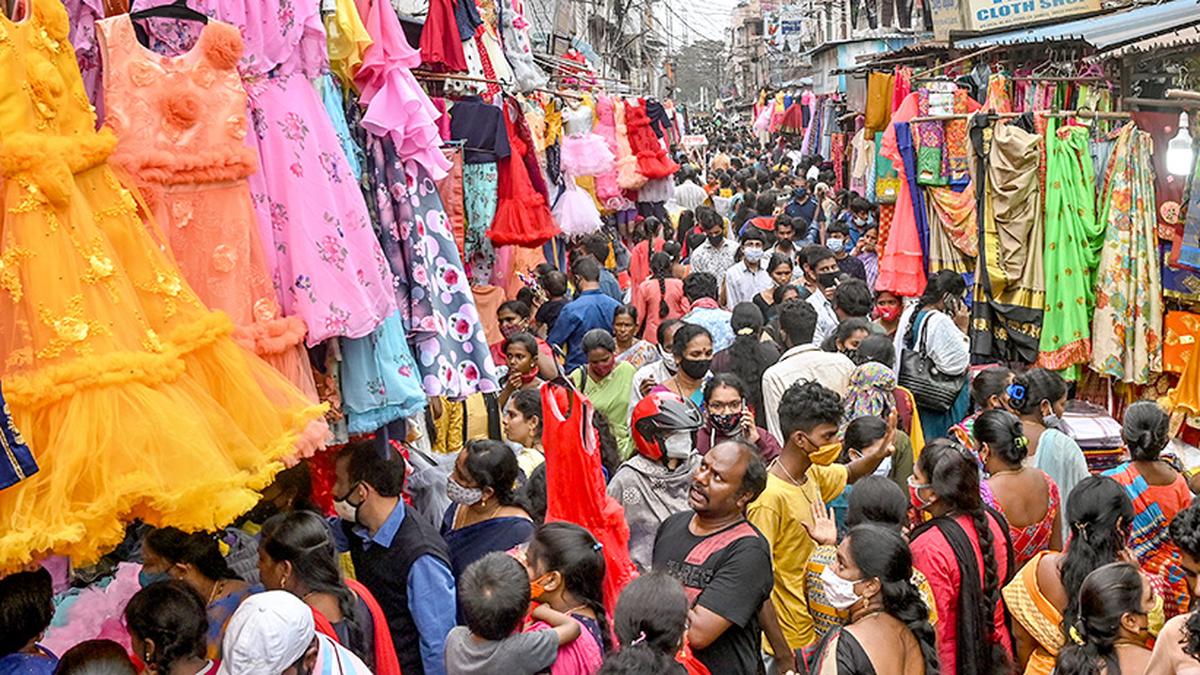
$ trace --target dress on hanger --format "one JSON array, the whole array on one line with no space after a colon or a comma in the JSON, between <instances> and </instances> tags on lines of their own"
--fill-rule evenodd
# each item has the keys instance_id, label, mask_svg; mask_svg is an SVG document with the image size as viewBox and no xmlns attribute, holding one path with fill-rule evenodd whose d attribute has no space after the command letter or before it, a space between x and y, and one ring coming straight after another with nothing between
<instances>
[{"instance_id":1,"label":"dress on hanger","mask_svg":"<svg viewBox=\"0 0 1200 675\"><path fill-rule=\"evenodd\" d=\"M106 161L117 141L110 129L98 132L68 37L68 16L58 0L25 0L29 16L16 24L0 14L0 136L0 171L4 177L0 228L0 374L13 421L31 447L39 449L40 472L0 492L0 573L12 571L49 552L67 555L80 565L91 562L123 540L125 522L136 517L153 526L172 525L187 530L215 530L257 504L260 490L296 453L315 451L326 433L321 411L279 373L228 338L234 327L224 314L207 310L175 267L137 195L121 183Z\"/></svg>"},{"instance_id":2,"label":"dress on hanger","mask_svg":"<svg viewBox=\"0 0 1200 675\"><path fill-rule=\"evenodd\" d=\"M565 136L563 137L560 164L562 171L573 177L600 175L612 169L615 158L602 137L592 132L593 109L585 103L567 106L564 115Z\"/></svg>"},{"instance_id":3,"label":"dress on hanger","mask_svg":"<svg viewBox=\"0 0 1200 675\"><path fill-rule=\"evenodd\" d=\"M641 173L637 156L634 151L630 134L630 129L626 120L627 111L626 104L618 99L613 99L617 152L617 178L618 186L623 190L638 190L647 182L647 177Z\"/></svg>"},{"instance_id":4,"label":"dress on hanger","mask_svg":"<svg viewBox=\"0 0 1200 675\"><path fill-rule=\"evenodd\" d=\"M516 84L521 91L528 92L547 86L549 79L544 71L534 61L529 33L529 25L519 7L519 0L499 0L500 28L504 53L512 68Z\"/></svg>"},{"instance_id":5,"label":"dress on hanger","mask_svg":"<svg viewBox=\"0 0 1200 675\"><path fill-rule=\"evenodd\" d=\"M626 121L631 149L637 158L638 172L649 180L671 177L679 169L679 165L668 157L665 149L651 128L649 119L643 106L636 102L625 102Z\"/></svg>"},{"instance_id":6,"label":"dress on hanger","mask_svg":"<svg viewBox=\"0 0 1200 675\"><path fill-rule=\"evenodd\" d=\"M458 34L452 0L430 0L430 6L420 37L420 51L423 67L434 72L463 72L468 69L463 49L463 44Z\"/></svg>"},{"instance_id":7,"label":"dress on hanger","mask_svg":"<svg viewBox=\"0 0 1200 675\"><path fill-rule=\"evenodd\" d=\"M596 101L596 114L595 133L602 137L609 151L614 157L614 164L609 170L596 175L596 195L604 209L619 210L632 207L632 202L625 198L618 182L618 164L615 158L619 156L613 100L606 96L597 96Z\"/></svg>"},{"instance_id":8,"label":"dress on hanger","mask_svg":"<svg viewBox=\"0 0 1200 675\"><path fill-rule=\"evenodd\" d=\"M546 199L533 185L524 156L533 149L521 138L517 131L513 116L519 114L513 103L506 101L503 116L513 154L498 163L498 199L495 218L487 234L494 246L515 245L529 247L541 246L558 234L559 229L551 215Z\"/></svg>"},{"instance_id":9,"label":"dress on hanger","mask_svg":"<svg viewBox=\"0 0 1200 675\"><path fill-rule=\"evenodd\" d=\"M235 323L234 339L266 360L316 401L312 372L303 344L306 327L301 319L282 315L266 264L247 178L258 169L255 151L244 144L250 126L245 115L246 96L236 69L243 42L235 26L219 21L208 21L191 50L178 56L159 55L140 45L128 15L119 15L96 22L104 64L106 124L119 138L111 162L133 178L166 237L183 275L207 307L224 311Z\"/></svg>"}]
</instances>

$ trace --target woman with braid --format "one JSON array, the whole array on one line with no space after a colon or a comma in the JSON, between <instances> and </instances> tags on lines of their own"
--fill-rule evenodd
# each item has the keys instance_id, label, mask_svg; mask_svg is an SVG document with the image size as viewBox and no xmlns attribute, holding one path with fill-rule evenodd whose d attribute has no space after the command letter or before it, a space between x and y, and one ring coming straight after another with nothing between
<instances>
[{"instance_id":1,"label":"woman with braid","mask_svg":"<svg viewBox=\"0 0 1200 675\"><path fill-rule=\"evenodd\" d=\"M980 496L978 464L970 452L954 441L938 439L926 446L915 465L909 482L910 500L919 513L928 513L932 519L916 528L910 535L914 566L925 575L932 589L939 621L938 638L939 662L943 673L1003 673L1011 667L1012 642L1000 601L1000 590L1011 575L1013 554L1006 521L999 513L984 505Z\"/></svg>"},{"instance_id":2,"label":"woman with braid","mask_svg":"<svg viewBox=\"0 0 1200 675\"><path fill-rule=\"evenodd\" d=\"M870 675L896 673L907 675L936 675L939 671L935 632L928 620L929 610L912 579L912 556L908 544L898 532L878 525L864 524L852 528L838 547L836 562L821 574L829 600L836 607L848 612L849 624L831 630L806 657L810 672L822 673L835 664L829 671L842 675Z\"/></svg>"},{"instance_id":3,"label":"woman with braid","mask_svg":"<svg viewBox=\"0 0 1200 675\"><path fill-rule=\"evenodd\" d=\"M153 583L139 591L131 598L124 610L125 626L130 634L132 651L145 665L145 673L153 675L211 675L217 672L216 663L205 658L208 626L204 601L190 585L177 579Z\"/></svg>"},{"instance_id":4,"label":"woman with braid","mask_svg":"<svg viewBox=\"0 0 1200 675\"><path fill-rule=\"evenodd\" d=\"M650 259L650 277L642 279L634 278L635 286L632 295L632 303L640 320L637 333L652 343L657 344L658 326L664 321L670 319L680 319L688 310L688 304L683 291L683 282L673 276L673 267L674 261L671 255L665 252L653 253Z\"/></svg>"}]
</instances>

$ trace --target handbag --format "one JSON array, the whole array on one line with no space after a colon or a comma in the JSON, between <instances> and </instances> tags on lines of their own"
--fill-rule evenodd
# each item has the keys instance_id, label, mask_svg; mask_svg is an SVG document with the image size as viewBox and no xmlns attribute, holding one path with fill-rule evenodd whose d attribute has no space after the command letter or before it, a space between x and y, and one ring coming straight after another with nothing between
<instances>
[{"instance_id":1,"label":"handbag","mask_svg":"<svg viewBox=\"0 0 1200 675\"><path fill-rule=\"evenodd\" d=\"M921 336L921 344L913 348L906 346L902 349L898 379L898 384L911 391L918 407L938 412L944 412L950 409L961 393L966 381L967 372L957 375L948 375L939 371L924 349L927 331L920 331L915 321L913 329ZM922 325L926 317L922 317Z\"/></svg>"}]
</instances>

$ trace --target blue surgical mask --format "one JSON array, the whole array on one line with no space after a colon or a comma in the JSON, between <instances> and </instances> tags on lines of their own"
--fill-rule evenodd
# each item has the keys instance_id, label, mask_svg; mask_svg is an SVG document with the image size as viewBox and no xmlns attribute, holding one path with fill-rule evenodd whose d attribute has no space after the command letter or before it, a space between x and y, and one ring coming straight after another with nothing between
<instances>
[{"instance_id":1,"label":"blue surgical mask","mask_svg":"<svg viewBox=\"0 0 1200 675\"><path fill-rule=\"evenodd\" d=\"M141 588L145 588L155 583L163 581L168 581L172 578L167 572L163 571L155 572L144 569L139 571L138 578L139 584Z\"/></svg>"},{"instance_id":2,"label":"blue surgical mask","mask_svg":"<svg viewBox=\"0 0 1200 675\"><path fill-rule=\"evenodd\" d=\"M844 250L845 241L839 238L837 239L828 239L826 242L826 247L835 254L840 253Z\"/></svg>"}]
</instances>

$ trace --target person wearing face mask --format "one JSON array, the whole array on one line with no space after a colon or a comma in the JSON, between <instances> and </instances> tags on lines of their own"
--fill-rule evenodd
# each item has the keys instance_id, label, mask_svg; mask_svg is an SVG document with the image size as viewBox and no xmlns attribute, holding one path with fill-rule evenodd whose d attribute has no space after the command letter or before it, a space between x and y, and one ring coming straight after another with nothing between
<instances>
[{"instance_id":1,"label":"person wearing face mask","mask_svg":"<svg viewBox=\"0 0 1200 675\"><path fill-rule=\"evenodd\" d=\"M726 271L721 292L721 305L729 309L743 302L752 302L757 295L773 285L771 278L762 262L769 242L769 236L766 232L755 227L749 227L742 236L740 249L741 261Z\"/></svg>"},{"instance_id":2,"label":"person wearing face mask","mask_svg":"<svg viewBox=\"0 0 1200 675\"><path fill-rule=\"evenodd\" d=\"M851 253L853 246L851 241L849 228L841 222L835 222L827 225L825 245L834 255L839 269L842 273L864 281L866 280L866 273L864 263Z\"/></svg>"},{"instance_id":3,"label":"person wearing face mask","mask_svg":"<svg viewBox=\"0 0 1200 675\"><path fill-rule=\"evenodd\" d=\"M680 318L688 311L688 303L684 294L682 279L674 278L673 264L675 259L667 252L658 252L651 256L650 268L651 276L633 286L632 305L636 310L640 322L635 333L654 345L659 345L658 331L663 321Z\"/></svg>"},{"instance_id":4,"label":"person wearing face mask","mask_svg":"<svg viewBox=\"0 0 1200 675\"><path fill-rule=\"evenodd\" d=\"M672 377L665 382L651 389L651 393L661 391L674 393L699 408L703 405L703 387L711 375L710 369L713 358L713 341L711 335L704 327L685 322L675 333L672 349L678 369Z\"/></svg>"},{"instance_id":5,"label":"person wearing face mask","mask_svg":"<svg viewBox=\"0 0 1200 675\"><path fill-rule=\"evenodd\" d=\"M929 624L929 609L912 580L912 554L906 541L895 531L878 525L864 524L852 528L838 547L836 562L825 569L822 575L828 600L833 607L848 613L848 624L830 630L807 657L809 672L821 672L835 665L838 675L868 675L876 673L932 674L939 672L934 628Z\"/></svg>"},{"instance_id":6,"label":"person wearing face mask","mask_svg":"<svg viewBox=\"0 0 1200 675\"><path fill-rule=\"evenodd\" d=\"M705 424L699 430L696 440L696 449L699 454L706 454L710 448L726 440L739 438L756 445L765 461L776 459L781 450L779 441L764 428L757 425L754 415L747 402L746 389L742 379L731 373L718 373L713 376L704 387L704 412Z\"/></svg>"},{"instance_id":7,"label":"person wearing face mask","mask_svg":"<svg viewBox=\"0 0 1200 675\"><path fill-rule=\"evenodd\" d=\"M672 349L672 345L675 333L683 324L681 320L668 319L659 324L656 336L659 340L656 346L660 359L638 369L635 373L631 383L630 402L631 406L648 394L655 386L672 378L678 369Z\"/></svg>"},{"instance_id":8,"label":"person wearing face mask","mask_svg":"<svg viewBox=\"0 0 1200 675\"><path fill-rule=\"evenodd\" d=\"M639 570L646 571L650 568L654 538L660 524L670 515L686 509L692 473L701 460L696 451L695 434L703 422L700 412L676 394L664 391L649 394L633 408L630 425L636 454L621 465L607 486L607 493L623 506L630 533L629 546L631 558Z\"/></svg>"},{"instance_id":9,"label":"person wearing face mask","mask_svg":"<svg viewBox=\"0 0 1200 675\"><path fill-rule=\"evenodd\" d=\"M817 312L818 320L813 339L814 343L819 345L831 334L835 331L839 320L832 302L841 274L836 258L830 250L823 246L814 245L805 247L800 253L804 270L804 285L810 292L806 300Z\"/></svg>"},{"instance_id":10,"label":"person wearing face mask","mask_svg":"<svg viewBox=\"0 0 1200 675\"><path fill-rule=\"evenodd\" d=\"M952 426L960 421L968 412L970 404L967 372L971 359L967 334L970 315L963 299L967 287L960 273L949 270L942 270L930 275L926 288L915 307L902 318L901 327L896 334L897 354L902 356L905 348L913 350L928 358L940 373L946 376L962 378L961 388L955 400L947 407L923 405L924 401L918 401L918 410L926 440L944 437ZM904 382L906 375L898 362L895 366L899 379Z\"/></svg>"},{"instance_id":11,"label":"person wearing face mask","mask_svg":"<svg viewBox=\"0 0 1200 675\"><path fill-rule=\"evenodd\" d=\"M896 336L904 309L903 299L889 291L879 291L876 295L872 315L876 325L882 333L891 337Z\"/></svg>"},{"instance_id":12,"label":"person wearing face mask","mask_svg":"<svg viewBox=\"0 0 1200 675\"><path fill-rule=\"evenodd\" d=\"M516 485L520 470L515 454L501 442L489 440L471 440L459 454L452 472L447 481L447 495L452 502L445 513L440 531L446 543L455 580L473 562L494 551L506 551L529 540L535 526L520 500Z\"/></svg>"},{"instance_id":13,"label":"person wearing face mask","mask_svg":"<svg viewBox=\"0 0 1200 675\"><path fill-rule=\"evenodd\" d=\"M1061 494L1069 494L1080 481L1090 475L1085 456L1075 440L1058 428L1066 406L1068 392L1066 383L1057 372L1041 368L1036 368L1014 378L1007 390L1009 405L1019 416L1028 445L1028 458L1024 464L1044 471L1058 487ZM1060 530L1068 531L1064 514Z\"/></svg>"},{"instance_id":14,"label":"person wearing face mask","mask_svg":"<svg viewBox=\"0 0 1200 675\"><path fill-rule=\"evenodd\" d=\"M703 243L691 250L690 259L692 273L707 273L713 275L720 284L726 271L734 265L738 243L728 237L725 220L714 210L707 207L700 207L695 210L698 225L704 233L706 238Z\"/></svg>"},{"instance_id":15,"label":"person wearing face mask","mask_svg":"<svg viewBox=\"0 0 1200 675\"><path fill-rule=\"evenodd\" d=\"M572 373L570 377L575 386L591 401L596 411L604 416L617 440L622 459L632 455L633 449L627 422L631 403L628 396L636 369L629 362L617 362L616 357L617 346L614 338L605 329L593 329L584 336L582 346L587 358L587 363Z\"/></svg>"},{"instance_id":16,"label":"person wearing face mask","mask_svg":"<svg viewBox=\"0 0 1200 675\"><path fill-rule=\"evenodd\" d=\"M718 278L708 273L693 272L684 281L684 291L691 305L690 311L681 318L683 322L704 327L712 337L716 352L726 348L734 341L734 334L731 325L731 312L718 304Z\"/></svg>"},{"instance_id":17,"label":"person wearing face mask","mask_svg":"<svg viewBox=\"0 0 1200 675\"><path fill-rule=\"evenodd\" d=\"M794 223L795 233L793 239L800 246L812 245L818 241L824 227L825 217L816 200L810 195L807 180L797 180L797 185L792 192L792 200L784 207L784 213L790 217Z\"/></svg>"},{"instance_id":18,"label":"person wearing face mask","mask_svg":"<svg viewBox=\"0 0 1200 675\"><path fill-rule=\"evenodd\" d=\"M924 574L932 588L938 619L938 645L940 670L947 673L1002 673L1011 670L1012 643L999 590L1012 573L1012 547L1004 517L983 504L980 496L978 464L971 453L956 442L946 439L937 439L926 446L914 465L909 484L910 499L919 519L927 514L933 517L912 531L910 541L914 566Z\"/></svg>"},{"instance_id":19,"label":"person wearing face mask","mask_svg":"<svg viewBox=\"0 0 1200 675\"><path fill-rule=\"evenodd\" d=\"M507 364L505 349L507 339L518 333L527 333L533 335L533 324L529 307L525 302L518 300L510 300L501 304L496 313L498 328L501 339L490 346L492 356L496 366L503 366ZM546 341L535 336L537 346L536 357L538 368L549 377L553 376L555 363L553 350Z\"/></svg>"},{"instance_id":20,"label":"person wearing face mask","mask_svg":"<svg viewBox=\"0 0 1200 675\"><path fill-rule=\"evenodd\" d=\"M774 564L774 585L772 603L788 647L794 651L809 647L814 641L813 623L804 593L804 574L816 545L808 529L812 524L814 504L824 504L841 494L847 485L874 472L883 460L893 454L894 417L890 420L887 434L863 453L862 457L845 464L835 463L843 450L837 439L843 413L840 395L814 382L799 382L788 388L779 404L778 415L784 443L781 453L769 466L766 489L748 506L747 517L770 543ZM764 645L772 655L779 656L772 646Z\"/></svg>"},{"instance_id":21,"label":"person wearing face mask","mask_svg":"<svg viewBox=\"0 0 1200 675\"><path fill-rule=\"evenodd\" d=\"M334 506L347 540L357 577L377 600L383 610L402 671L406 674L444 675L445 637L456 623L456 588L447 545L434 526L414 512L410 514L402 497L406 472L406 461L390 447L379 448L369 442L349 444L335 459ZM504 453L513 459L513 452L501 446Z\"/></svg>"},{"instance_id":22,"label":"person wearing face mask","mask_svg":"<svg viewBox=\"0 0 1200 675\"><path fill-rule=\"evenodd\" d=\"M218 675L371 675L372 671L355 655L328 636L317 632L312 610L294 595L285 591L267 591L247 600L232 617L223 647Z\"/></svg>"},{"instance_id":23,"label":"person wearing face mask","mask_svg":"<svg viewBox=\"0 0 1200 675\"><path fill-rule=\"evenodd\" d=\"M766 264L766 271L771 281L771 285L754 296L752 302L760 311L765 321L770 321L775 318L778 309L774 299L775 294L778 289L788 286L793 283L795 266L790 252L785 252L776 251L771 253Z\"/></svg>"},{"instance_id":24,"label":"person wearing face mask","mask_svg":"<svg viewBox=\"0 0 1200 675\"><path fill-rule=\"evenodd\" d=\"M1145 673L1150 660L1148 616L1152 603L1151 587L1137 566L1124 562L1114 562L1099 568L1088 575L1080 589L1080 614L1071 628L1072 640L1058 653L1054 672L1059 675L1097 675L1101 673L1112 675Z\"/></svg>"},{"instance_id":25,"label":"person wearing face mask","mask_svg":"<svg viewBox=\"0 0 1200 675\"><path fill-rule=\"evenodd\" d=\"M875 288L879 272L879 259L877 250L878 242L878 227L870 226L865 229L855 245L852 253L863 265L865 276L865 280L869 288Z\"/></svg>"}]
</instances>

